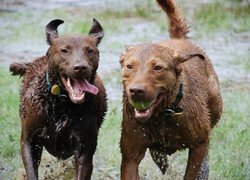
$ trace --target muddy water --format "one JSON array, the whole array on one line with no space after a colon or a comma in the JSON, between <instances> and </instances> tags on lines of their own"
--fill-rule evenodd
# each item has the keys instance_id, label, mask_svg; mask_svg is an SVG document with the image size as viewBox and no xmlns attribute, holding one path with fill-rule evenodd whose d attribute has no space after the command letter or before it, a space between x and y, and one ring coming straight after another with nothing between
<instances>
[{"instance_id":1,"label":"muddy water","mask_svg":"<svg viewBox=\"0 0 250 180\"><path fill-rule=\"evenodd\" d=\"M8 41L8 37L15 35L10 27L17 26L30 19L23 18L17 22L9 21L8 13L17 12L24 15L28 10L33 12L38 11L45 14L49 11L52 11L57 8L66 8L82 7L87 10L96 9L103 9L110 6L117 6L122 4L125 7L129 6L129 2L110 0L106 0L102 1L98 0L47 0L42 1L22 0L0 0L0 11L8 14L4 16L0 16L0 32L5 35L0 40L0 66L8 67L11 62L17 61L29 61L44 54L48 47L45 42L44 37L35 42L28 38L24 41ZM219 32L208 38L197 38L195 31L190 35L198 45L204 49L214 63L216 72L222 81L228 80L241 83L250 83L250 73L244 69L240 63L234 62L237 57L248 56L244 61L250 62L250 33ZM98 71L102 76L109 76L113 74L109 72L115 70L119 71L119 58L120 54L124 49L124 44L133 44L145 42L156 42L167 38L167 31L161 34L157 23L145 19L137 18L121 19L123 25L131 24L129 32L123 31L112 36L105 37L100 47L101 55L100 67ZM57 160L44 152L40 169L41 179L72 179L73 164L72 159L63 162ZM101 165L105 164L101 158L101 154L96 154L94 162L94 172L93 179L99 179L104 176L107 179L117 179L119 176L119 172L104 175L105 168ZM183 172L185 164L180 165L173 163L179 157L175 156L170 158L173 162L169 168L167 174L171 174L170 178L179 179L183 176ZM148 177L155 177L155 174L160 174L159 170L153 164L151 158L147 154L142 163L143 167L147 167L147 163L153 165L149 169L144 168L143 172L143 176ZM109 99L113 100L121 98L121 86L114 85L114 81L107 82L106 87L108 91ZM24 178L24 171L22 167L14 173L20 179ZM191 17L193 6L183 1L184 6L188 9L187 12ZM37 18L37 25L43 27L46 22L40 17L28 17L31 18ZM205 3L210 1L208 0L204 1L200 1L200 3ZM114 49L114 44L118 44ZM119 77L119 74L114 75ZM0 169L1 172L1 164Z\"/></svg>"}]
</instances>

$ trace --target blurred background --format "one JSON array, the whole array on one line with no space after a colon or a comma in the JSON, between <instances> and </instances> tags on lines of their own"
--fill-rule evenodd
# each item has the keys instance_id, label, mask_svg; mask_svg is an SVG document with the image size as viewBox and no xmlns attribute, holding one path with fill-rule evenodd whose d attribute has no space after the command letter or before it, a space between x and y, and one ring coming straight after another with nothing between
<instances>
[{"instance_id":1,"label":"blurred background","mask_svg":"<svg viewBox=\"0 0 250 180\"><path fill-rule=\"evenodd\" d=\"M87 34L92 24L92 19L96 18L101 24L105 31L105 35L99 47L100 53L100 65L98 71L102 78L108 92L109 110L100 131L97 150L94 156L94 168L92 179L107 179L114 180L119 179L121 156L119 146L121 119L121 100L122 90L119 60L120 55L124 50L125 45L160 41L168 38L167 23L165 15L159 8L154 0L47 0L40 1L25 0L0 0L0 179L24 179L25 175L23 166L21 161L19 139L20 139L19 96L20 78L11 76L8 69L11 62L28 62L46 54L48 47L45 40L45 25L53 19L60 18L66 22L58 28L59 34L76 33ZM207 53L212 60L216 71L220 79L224 104L223 116L212 132L209 152L210 180L231 179L250 180L250 133L249 128L250 120L250 0L177 0L178 5L182 8L183 13L191 27L190 38ZM143 179L156 179L163 180L182 179L185 169L188 151L181 151L169 157L170 166L163 177L147 152L140 166L140 174ZM74 178L73 159L59 161L44 151L41 164L39 169L40 179L51 179L68 180Z\"/></svg>"}]
</instances>

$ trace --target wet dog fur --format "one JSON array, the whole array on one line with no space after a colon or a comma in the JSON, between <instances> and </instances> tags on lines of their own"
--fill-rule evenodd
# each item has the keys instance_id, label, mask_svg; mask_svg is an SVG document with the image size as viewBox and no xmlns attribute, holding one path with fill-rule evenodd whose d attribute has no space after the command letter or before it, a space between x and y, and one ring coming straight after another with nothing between
<instances>
[{"instance_id":1,"label":"wet dog fur","mask_svg":"<svg viewBox=\"0 0 250 180\"><path fill-rule=\"evenodd\" d=\"M186 36L189 30L185 20L181 15L180 11L173 0L156 0L167 15L169 20L169 28L170 40L163 41L158 43L150 43L127 46L125 51L120 58L120 62L122 69L122 80L124 88L123 99L123 110L122 133L120 142L120 146L122 155L121 172L121 179L126 180L132 180L139 179L138 167L145 154L148 148L154 161L158 166L164 175L168 166L167 155L170 155L179 150L189 148L189 154L184 179L208 179L208 158L207 160L210 133L212 129L219 120L222 112L222 101L219 82L209 57ZM133 106L135 102L139 103L144 108ZM180 91L183 96L175 103ZM177 112L176 108L183 110L183 112ZM146 104L150 104L150 106L145 108Z\"/></svg>"},{"instance_id":2,"label":"wet dog fur","mask_svg":"<svg viewBox=\"0 0 250 180\"><path fill-rule=\"evenodd\" d=\"M92 162L93 156L96 150L98 131L103 121L107 108L106 92L104 87L100 78L96 73L99 61L99 52L97 47L104 35L101 25L93 18L93 24L88 35L66 35L58 36L57 27L64 21L57 19L50 22L46 27L46 31L47 41L50 46L45 56L43 56L29 63L14 63L10 65L10 70L13 74L22 76L22 84L20 92L20 114L22 130L21 131L21 153L27 179L33 180L38 179L38 170L43 148L44 146L50 154L60 159L66 159L74 155L75 159L75 163L76 179L90 179L93 167Z\"/></svg>"}]
</instances>

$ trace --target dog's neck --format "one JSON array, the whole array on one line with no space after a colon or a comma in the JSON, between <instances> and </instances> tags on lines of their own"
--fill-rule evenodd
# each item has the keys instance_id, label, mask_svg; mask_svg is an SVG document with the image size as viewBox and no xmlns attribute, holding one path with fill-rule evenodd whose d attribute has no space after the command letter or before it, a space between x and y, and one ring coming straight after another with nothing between
<instances>
[{"instance_id":1,"label":"dog's neck","mask_svg":"<svg viewBox=\"0 0 250 180\"><path fill-rule=\"evenodd\" d=\"M154 118L158 119L161 115L162 118L162 116L168 119L169 118L180 115L183 113L183 109L181 108L180 103L184 95L184 84L182 80L180 79L178 80L177 80L174 87L164 95L164 99L163 100L157 109L154 114Z\"/></svg>"},{"instance_id":2,"label":"dog's neck","mask_svg":"<svg viewBox=\"0 0 250 180\"><path fill-rule=\"evenodd\" d=\"M179 108L179 103L183 97L184 95L183 88L183 84L181 81L179 87L177 94L176 92L175 100L172 102L170 103L172 104L164 108L162 114L163 114L168 117L173 117L177 115L181 115L183 112L183 110L180 106Z\"/></svg>"},{"instance_id":3,"label":"dog's neck","mask_svg":"<svg viewBox=\"0 0 250 180\"><path fill-rule=\"evenodd\" d=\"M47 88L49 93L53 95L53 96L57 96L61 98L62 99L68 99L67 93L64 93L63 89L64 89L60 80L60 76L59 73L53 71L48 67L50 66L48 66L45 72L45 79Z\"/></svg>"}]
</instances>

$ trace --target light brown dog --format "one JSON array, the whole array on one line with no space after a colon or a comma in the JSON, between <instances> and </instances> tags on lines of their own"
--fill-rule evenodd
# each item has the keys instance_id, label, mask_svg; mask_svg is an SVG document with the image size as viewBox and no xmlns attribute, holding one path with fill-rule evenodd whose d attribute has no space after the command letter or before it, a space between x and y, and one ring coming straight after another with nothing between
<instances>
[{"instance_id":1,"label":"light brown dog","mask_svg":"<svg viewBox=\"0 0 250 180\"><path fill-rule=\"evenodd\" d=\"M125 52L121 56L120 62L122 67L122 78L124 87L123 102L123 112L122 133L120 145L122 154L121 175L121 179L134 180L139 178L138 167L148 147L154 161L159 167L164 175L168 165L167 160L167 155L171 155L178 150L189 149L189 155L184 179L208 179L208 164L207 160L209 140L211 130L221 117L222 109L222 101L219 82L210 60L201 49L196 46L188 39L187 34L189 30L184 18L182 18L178 8L176 6L174 0L157 0L159 4L166 13L169 19L169 26L170 40L157 43L141 44L127 47Z\"/></svg>"}]
</instances>

